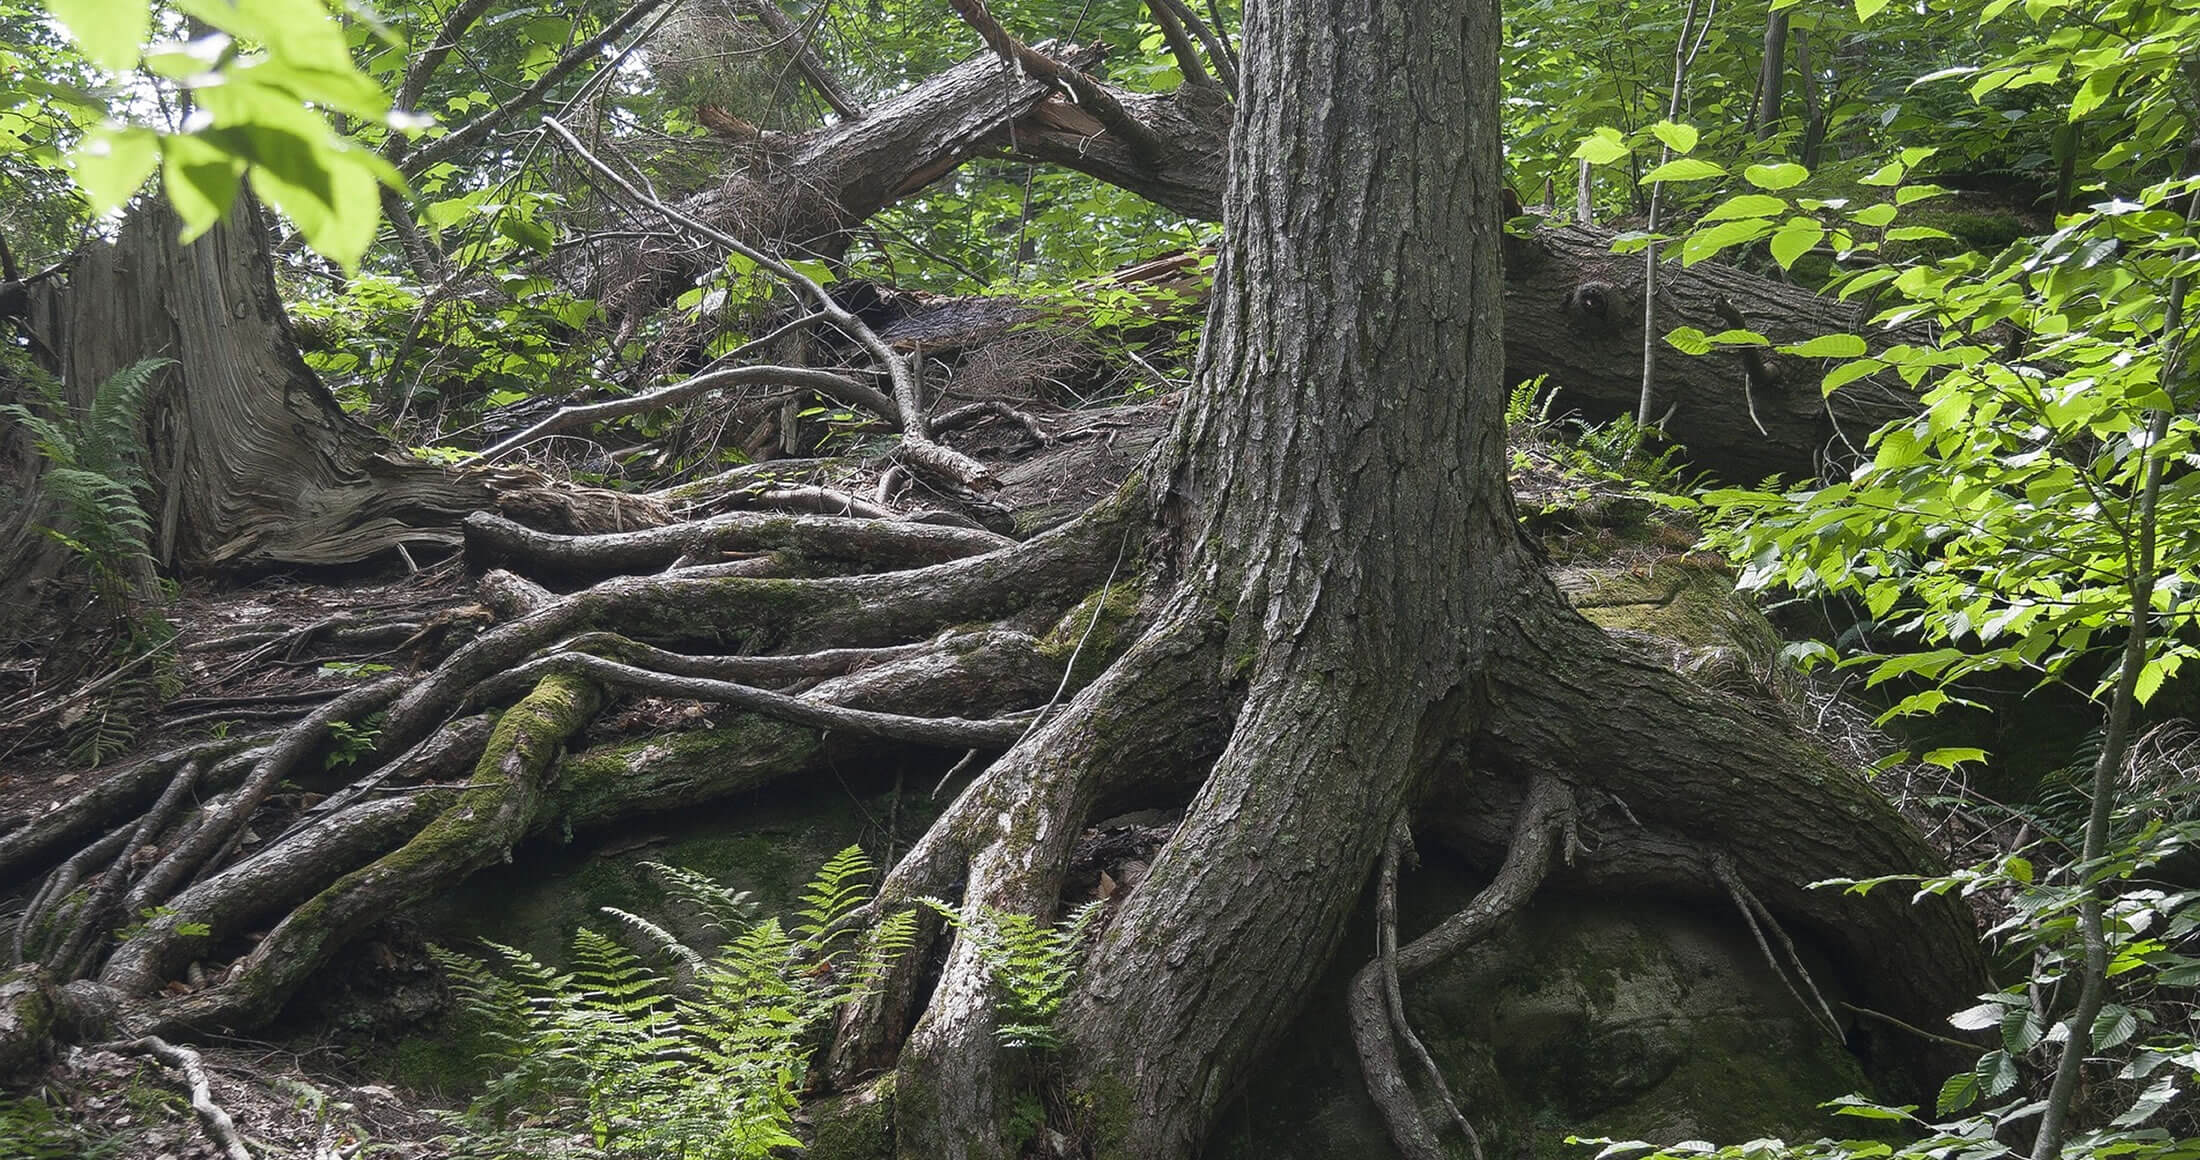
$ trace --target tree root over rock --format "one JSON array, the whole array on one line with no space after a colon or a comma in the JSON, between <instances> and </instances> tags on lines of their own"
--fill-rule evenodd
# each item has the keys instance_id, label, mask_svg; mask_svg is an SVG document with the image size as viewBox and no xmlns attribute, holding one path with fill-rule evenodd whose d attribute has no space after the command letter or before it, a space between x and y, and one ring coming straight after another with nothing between
<instances>
[{"instance_id":1,"label":"tree root over rock","mask_svg":"<svg viewBox=\"0 0 2200 1160\"><path fill-rule=\"evenodd\" d=\"M644 566L730 543L799 554L826 573L795 578L617 575L563 595L515 573L491 573L507 618L415 674L391 674L312 707L283 729L163 753L117 775L87 796L0 837L0 875L47 873L18 933L23 952L113 1001L122 1036L175 1035L261 1026L357 933L543 835L704 804L899 745L997 754L885 875L866 920L934 895L966 908L1051 916L1077 839L1096 816L1157 805L1186 813L1142 880L1113 894L1089 964L1059 1023L1070 1050L1044 1074L997 1042L993 968L973 942L930 917L872 994L844 1011L820 1073L839 1091L893 1068L902 1155L1010 1157L1019 1146L1008 1111L1037 1087L1054 1141L1111 1141L1126 1154L1185 1155L1258 1044L1270 1042L1323 964L1379 861L1385 952L1354 981L1352 1013L1372 1088L1409 1156L1440 1155L1405 1071L1434 1069L1404 1021L1398 983L1489 930L1523 903L1547 871L1703 889L1710 851L1728 850L1758 905L1832 949L1855 993L1918 1020L1976 965L1943 911L1811 896L1801 884L1832 874L1918 869L1930 856L1861 781L1833 767L1787 724L1624 655L1572 614L1526 560L1511 561L1456 598L1518 614L1480 635L1481 677L1466 684L1453 658L1410 678L1342 678L1333 650L1396 647L1326 638L1295 664L1259 659L1280 613L1210 587L1205 540L1154 531L1152 497L1136 479L1111 499L1053 532L995 549L984 535L884 521L736 513L694 525L588 538L509 537L499 560L568 577L648 543ZM1475 904L1427 936L1396 946L1395 883L1408 815L1495 875ZM705 759L655 737L579 745L604 704L634 693L711 703L725 716ZM379 735L341 788L293 813L273 791L323 754L339 721L357 727L379 712ZM1576 797L1635 803L1579 866L1550 866ZM1924 931L1951 959L1892 958L1893 970L1844 956L1843 937L1903 946ZM1774 847L1757 837L1775 800L1787 832Z\"/></svg>"}]
</instances>

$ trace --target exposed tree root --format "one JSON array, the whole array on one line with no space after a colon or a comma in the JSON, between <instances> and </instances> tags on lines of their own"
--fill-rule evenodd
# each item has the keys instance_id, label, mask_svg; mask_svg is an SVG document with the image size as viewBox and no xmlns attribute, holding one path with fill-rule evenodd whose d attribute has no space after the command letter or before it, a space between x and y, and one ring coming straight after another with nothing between
<instances>
[{"instance_id":1,"label":"exposed tree root","mask_svg":"<svg viewBox=\"0 0 2200 1160\"><path fill-rule=\"evenodd\" d=\"M145 1036L138 1039L104 1046L108 1050L150 1055L181 1072L186 1080L191 1106L212 1141L221 1149L226 1160L254 1160L240 1136L230 1116L212 1098L210 1085L200 1056L193 1050L173 1045L156 1036Z\"/></svg>"},{"instance_id":2,"label":"exposed tree root","mask_svg":"<svg viewBox=\"0 0 2200 1160\"><path fill-rule=\"evenodd\" d=\"M1025 722L1011 718L982 721L951 717L919 717L846 708L725 681L663 674L578 651L564 651L524 664L482 685L477 696L484 701L496 701L500 691L560 672L589 677L602 684L732 706L815 727L941 747L1006 749L1025 732Z\"/></svg>"},{"instance_id":3,"label":"exposed tree root","mask_svg":"<svg viewBox=\"0 0 2200 1160\"><path fill-rule=\"evenodd\" d=\"M540 532L490 513L476 513L465 521L467 559L477 569L515 565L529 572L581 578L654 571L681 559L709 559L718 553L771 551L840 562L845 566L871 570L917 567L991 552L1015 544L1012 540L987 531L896 521L816 515L774 515L734 511L700 521L613 535L563 536Z\"/></svg>"},{"instance_id":4,"label":"exposed tree root","mask_svg":"<svg viewBox=\"0 0 2200 1160\"><path fill-rule=\"evenodd\" d=\"M534 820L545 780L567 738L583 726L601 703L602 691L586 678L556 672L542 678L534 692L507 711L498 722L472 779L455 802L401 848L342 878L285 917L256 947L231 967L226 979L205 991L162 1004L150 1019L155 1028L188 1028L251 1025L270 1019L290 994L364 926L404 904L417 901L488 864L505 859Z\"/></svg>"},{"instance_id":5,"label":"exposed tree root","mask_svg":"<svg viewBox=\"0 0 2200 1160\"><path fill-rule=\"evenodd\" d=\"M1572 792L1555 778L1538 777L1532 785L1514 826L1512 845L1492 882L1465 908L1401 950L1396 945L1396 853L1404 843L1404 819L1385 859L1378 919L1379 957L1355 975L1348 1002L1353 1031L1370 1092L1400 1150L1411 1160L1443 1160L1448 1155L1418 1105L1398 1059L1397 1044L1402 1039L1428 1077L1442 1105L1468 1140L1477 1160L1483 1155L1479 1136L1458 1107L1428 1051L1407 1023L1400 982L1432 967L1465 946L1487 937L1523 906L1545 877L1555 838L1572 824Z\"/></svg>"}]
</instances>

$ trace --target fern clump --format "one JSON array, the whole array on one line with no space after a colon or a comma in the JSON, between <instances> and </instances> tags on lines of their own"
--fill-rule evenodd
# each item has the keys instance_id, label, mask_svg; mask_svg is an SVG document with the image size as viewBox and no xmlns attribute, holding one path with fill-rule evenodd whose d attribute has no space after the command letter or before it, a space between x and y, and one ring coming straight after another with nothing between
<instances>
[{"instance_id":1,"label":"fern clump","mask_svg":"<svg viewBox=\"0 0 2200 1160\"><path fill-rule=\"evenodd\" d=\"M173 360L145 359L119 370L97 386L87 407L79 412L69 405L62 384L30 365L11 365L32 404L0 403L0 417L26 432L43 463L38 485L51 507L53 521L38 530L67 548L87 569L92 602L112 629L108 658L125 672L70 722L72 757L95 766L134 743L140 725L176 688L171 659L175 630L160 608L164 600L151 549L153 527L142 500L151 487L143 469L144 447L140 429L146 396L158 373Z\"/></svg>"},{"instance_id":2,"label":"fern clump","mask_svg":"<svg viewBox=\"0 0 2200 1160\"><path fill-rule=\"evenodd\" d=\"M934 897L919 900L948 920L968 938L987 967L999 992L997 1039L1009 1046L1051 1050L1062 1046L1055 1020L1078 976L1087 939L1096 929L1104 904L1096 899L1075 909L1059 923L1049 926L1030 915L984 907L964 911Z\"/></svg>"},{"instance_id":3,"label":"fern clump","mask_svg":"<svg viewBox=\"0 0 2200 1160\"><path fill-rule=\"evenodd\" d=\"M906 912L884 920L862 941L846 918L867 900L871 863L852 846L829 859L804 893L791 928L775 917L757 918L754 901L690 870L647 862L682 914L670 923L701 930L708 938L681 937L661 922L606 907L643 952L618 938L583 928L574 937L571 969L558 971L520 949L489 942L493 963L438 948L433 953L450 975L462 1012L488 1026L489 1060L500 1073L461 1119L468 1136L458 1155L484 1157L647 1157L653 1160L746 1160L799 1144L792 1118L817 1033L835 1010L873 990L887 965L914 942L914 916Z\"/></svg>"}]
</instances>

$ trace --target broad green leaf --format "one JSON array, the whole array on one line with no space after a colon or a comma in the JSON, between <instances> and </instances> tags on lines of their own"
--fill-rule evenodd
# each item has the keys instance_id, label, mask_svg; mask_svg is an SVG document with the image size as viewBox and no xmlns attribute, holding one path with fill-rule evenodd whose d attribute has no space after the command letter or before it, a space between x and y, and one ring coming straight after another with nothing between
<instances>
[{"instance_id":1,"label":"broad green leaf","mask_svg":"<svg viewBox=\"0 0 2200 1160\"><path fill-rule=\"evenodd\" d=\"M84 192L93 216L102 216L120 208L134 196L159 165L159 137L149 129L108 126L91 133L69 157L78 187Z\"/></svg>"},{"instance_id":2,"label":"broad green leaf","mask_svg":"<svg viewBox=\"0 0 2200 1160\"><path fill-rule=\"evenodd\" d=\"M1919 759L1925 763L1951 769L1963 762L1983 762L1987 755L1985 749L1969 747L1942 747L1927 752Z\"/></svg>"},{"instance_id":3,"label":"broad green leaf","mask_svg":"<svg viewBox=\"0 0 2200 1160\"><path fill-rule=\"evenodd\" d=\"M1858 21L1867 22L1876 15L1887 7L1888 0L1856 0L1855 5Z\"/></svg>"},{"instance_id":4,"label":"broad green leaf","mask_svg":"<svg viewBox=\"0 0 2200 1160\"><path fill-rule=\"evenodd\" d=\"M1690 265L1713 256L1730 247L1754 242L1772 231L1773 223L1760 218L1748 218L1717 223L1705 228L1694 231L1683 240L1681 248L1684 265Z\"/></svg>"},{"instance_id":5,"label":"broad green leaf","mask_svg":"<svg viewBox=\"0 0 2200 1160\"><path fill-rule=\"evenodd\" d=\"M111 72L126 72L137 64L142 46L151 31L150 0L45 0L46 7L68 31L94 63Z\"/></svg>"},{"instance_id":6,"label":"broad green leaf","mask_svg":"<svg viewBox=\"0 0 2200 1160\"><path fill-rule=\"evenodd\" d=\"M1948 1016L1949 1025L1961 1030L1983 1030L1999 1026L2007 1009L2003 1003L1990 1001L1973 1006Z\"/></svg>"},{"instance_id":7,"label":"broad green leaf","mask_svg":"<svg viewBox=\"0 0 2200 1160\"><path fill-rule=\"evenodd\" d=\"M2145 1122L2176 1098L2178 1091L2174 1074L2159 1077L2136 1099L2131 1108L2112 1120L2112 1127L2126 1128L2137 1127Z\"/></svg>"},{"instance_id":8,"label":"broad green leaf","mask_svg":"<svg viewBox=\"0 0 2200 1160\"><path fill-rule=\"evenodd\" d=\"M1865 357L1868 349L1862 337L1851 334L1830 334L1811 339L1801 343L1785 345L1776 348L1782 353L1802 357L1855 359Z\"/></svg>"},{"instance_id":9,"label":"broad green leaf","mask_svg":"<svg viewBox=\"0 0 2200 1160\"><path fill-rule=\"evenodd\" d=\"M1788 208L1787 200L1766 194L1746 193L1733 196L1706 212L1699 220L1703 222L1769 217L1786 212Z\"/></svg>"},{"instance_id":10,"label":"broad green leaf","mask_svg":"<svg viewBox=\"0 0 2200 1160\"><path fill-rule=\"evenodd\" d=\"M244 160L212 144L199 135L182 135L165 138L162 159L163 189L181 221L180 240L188 242L197 238L221 220L233 203L245 165Z\"/></svg>"},{"instance_id":11,"label":"broad green leaf","mask_svg":"<svg viewBox=\"0 0 2200 1160\"><path fill-rule=\"evenodd\" d=\"M1883 364L1874 359L1857 359L1833 368L1824 377L1821 383L1822 393L1829 395L1838 388L1849 383L1869 376L1883 369Z\"/></svg>"},{"instance_id":12,"label":"broad green leaf","mask_svg":"<svg viewBox=\"0 0 2200 1160\"><path fill-rule=\"evenodd\" d=\"M1652 134L1662 143L1678 154L1689 154L1698 143L1699 135L1698 130L1690 125L1668 121L1661 121L1651 127Z\"/></svg>"},{"instance_id":13,"label":"broad green leaf","mask_svg":"<svg viewBox=\"0 0 2200 1160\"><path fill-rule=\"evenodd\" d=\"M1761 189L1775 192L1791 188L1799 184L1809 176L1808 168L1789 161L1771 164L1752 164L1743 171L1744 179Z\"/></svg>"},{"instance_id":14,"label":"broad green leaf","mask_svg":"<svg viewBox=\"0 0 2200 1160\"><path fill-rule=\"evenodd\" d=\"M1586 160L1593 164L1608 164L1619 160L1629 155L1630 151L1616 129L1600 128L1592 135L1582 140L1572 154L1574 158Z\"/></svg>"},{"instance_id":15,"label":"broad green leaf","mask_svg":"<svg viewBox=\"0 0 2200 1160\"><path fill-rule=\"evenodd\" d=\"M2121 1004L2110 1003L2103 1006L2093 1023L2091 1031L2094 1050L2105 1050L2127 1041L2137 1031L2137 1017L2131 1009Z\"/></svg>"},{"instance_id":16,"label":"broad green leaf","mask_svg":"<svg viewBox=\"0 0 2200 1160\"><path fill-rule=\"evenodd\" d=\"M1712 349L1712 345L1705 333L1697 328L1684 326L1674 329L1665 336L1665 341L1680 352L1693 356L1707 355Z\"/></svg>"},{"instance_id":17,"label":"broad green leaf","mask_svg":"<svg viewBox=\"0 0 2200 1160\"><path fill-rule=\"evenodd\" d=\"M1795 262L1814 248L1825 235L1825 228L1814 219L1796 216L1783 225L1770 239L1769 248L1775 260L1784 271L1791 268Z\"/></svg>"},{"instance_id":18,"label":"broad green leaf","mask_svg":"<svg viewBox=\"0 0 2200 1160\"><path fill-rule=\"evenodd\" d=\"M1979 1079L1974 1072L1966 1071L1952 1076L1945 1082L1938 1095L1936 1102L1937 1113L1945 1117L1968 1106L1978 1098L1980 1087Z\"/></svg>"},{"instance_id":19,"label":"broad green leaf","mask_svg":"<svg viewBox=\"0 0 2200 1160\"><path fill-rule=\"evenodd\" d=\"M2157 657L2150 660L2141 668L2135 687L2135 697L2140 705L2149 703L2162 686L2166 677L2176 666L2172 657Z\"/></svg>"},{"instance_id":20,"label":"broad green leaf","mask_svg":"<svg viewBox=\"0 0 2200 1160\"><path fill-rule=\"evenodd\" d=\"M1680 182L1712 179L1726 176L1726 170L1713 163L1693 158L1678 158L1653 168L1642 176L1641 183Z\"/></svg>"},{"instance_id":21,"label":"broad green leaf","mask_svg":"<svg viewBox=\"0 0 2200 1160\"><path fill-rule=\"evenodd\" d=\"M1888 203L1880 203L1850 214L1851 220L1868 227L1876 228L1885 226L1894 219L1898 211L1895 205Z\"/></svg>"}]
</instances>

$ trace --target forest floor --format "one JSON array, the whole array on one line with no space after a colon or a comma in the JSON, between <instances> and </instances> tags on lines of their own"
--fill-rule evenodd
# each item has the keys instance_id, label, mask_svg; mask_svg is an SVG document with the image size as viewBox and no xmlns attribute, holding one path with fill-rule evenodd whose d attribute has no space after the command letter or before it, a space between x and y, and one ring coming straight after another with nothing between
<instances>
[{"instance_id":1,"label":"forest floor","mask_svg":"<svg viewBox=\"0 0 2200 1160\"><path fill-rule=\"evenodd\" d=\"M140 754L289 719L381 672L420 671L493 620L459 559L413 572L346 583L277 577L233 588L186 587L168 613L179 633L181 685L133 746ZM215 1103L228 1112L257 1157L450 1156L452 1123L435 1112L460 1094L410 1092L359 1069L359 1040L403 1021L431 1019L450 999L418 936L398 922L371 934L266 1042L224 1041L200 1047ZM166 1160L224 1156L195 1121L182 1076L149 1056L67 1047L36 1083L0 1095L0 1160L79 1156ZM1539 424L1538 437L1515 442L1512 471L1522 521L1558 569L1584 562L1645 573L1667 560L1695 563L1693 523L1649 502L1637 482L1597 465ZM1168 430L1175 400L1166 398L1129 406L1041 415L1053 441L1033 449L1005 422L963 434L962 447L995 467L1002 487L987 498L1026 534L1070 517L1113 489ZM0 834L90 788L101 774L127 765L121 754L105 755L95 771L58 738L81 733L92 696L27 680L18 654L14 689L2 689L0 723ZM630 732L693 726L704 706L644 698L606 715L598 727ZM246 835L246 846L265 839L315 802L321 789L309 773ZM870 495L881 466L841 460L821 482L848 494ZM322 757L333 771L347 758L342 738ZM1853 732L1854 712L1822 718ZM927 497L907 495L900 506L922 505ZM1855 736L1828 739L1853 750Z\"/></svg>"}]
</instances>

